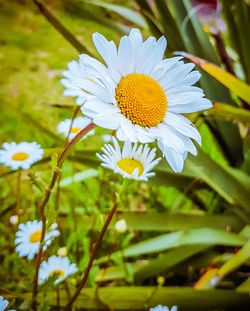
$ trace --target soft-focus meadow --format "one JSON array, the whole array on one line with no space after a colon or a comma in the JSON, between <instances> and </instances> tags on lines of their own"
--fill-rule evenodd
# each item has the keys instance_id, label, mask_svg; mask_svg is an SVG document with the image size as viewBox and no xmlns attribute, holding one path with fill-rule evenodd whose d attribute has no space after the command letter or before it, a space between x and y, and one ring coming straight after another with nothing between
<instances>
[{"instance_id":1,"label":"soft-focus meadow","mask_svg":"<svg viewBox=\"0 0 250 311\"><path fill-rule=\"evenodd\" d=\"M0 86L0 142L37 142L44 150L44 157L27 170L12 170L0 163L0 295L10 302L8 309L25 310L63 310L78 287L88 263L96 239L113 205L118 203L118 208L98 250L86 284L73 304L72 310L147 310L160 304L169 307L177 305L179 310L250 310L250 272L250 176L250 144L249 137L250 111L250 56L249 33L250 9L248 0L220 0L220 9L215 12L214 1L191 1L195 8L201 3L209 9L193 9L190 0L131 0L127 1L47 0L36 1L22 0L8 1L0 0ZM64 89L60 81L69 61L78 59L79 54L86 53L101 60L92 42L92 33L97 31L117 44L122 36L134 28L139 28L146 39L150 34L158 38L162 35L166 36L168 44L165 56L182 55L187 62L194 62L202 75L199 85L214 105L210 110L189 114L189 118L197 127L202 137L202 147L197 146L198 156L188 155L183 172L175 174L164 159L153 171L157 174L146 182L130 180L117 199L123 180L122 176L102 167L96 155L109 137L114 132L99 127L95 127L95 134L79 142L72 148L59 172L59 176L45 210L48 228L56 222L60 233L43 254L43 261L54 255L69 258L70 262L76 264L78 271L55 286L56 275L42 285L38 285L37 306L31 305L36 263L36 257L30 261L16 252L15 237L19 224L41 219L41 203L50 184L52 174L57 168L58 156L65 145L65 137L57 132L56 127L60 121L82 115L75 103L75 98L63 96Z\"/></svg>"}]
</instances>

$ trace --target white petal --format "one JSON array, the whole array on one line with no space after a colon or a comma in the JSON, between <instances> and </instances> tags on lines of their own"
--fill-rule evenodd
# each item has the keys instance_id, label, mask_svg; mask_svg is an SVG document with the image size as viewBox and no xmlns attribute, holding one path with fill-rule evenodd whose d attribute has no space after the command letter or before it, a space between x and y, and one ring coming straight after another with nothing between
<instances>
[{"instance_id":1,"label":"white petal","mask_svg":"<svg viewBox=\"0 0 250 311\"><path fill-rule=\"evenodd\" d=\"M120 127L121 119L119 118L120 114L116 113L101 113L103 114L96 115L93 120L93 123L99 126L107 129L116 130Z\"/></svg>"},{"instance_id":2,"label":"white petal","mask_svg":"<svg viewBox=\"0 0 250 311\"><path fill-rule=\"evenodd\" d=\"M183 135L188 136L194 139L200 144L201 144L201 137L198 131L192 123L191 121L190 121L185 117L179 114L175 114L170 112L167 112L165 117L164 119L164 123L172 127Z\"/></svg>"},{"instance_id":3,"label":"white petal","mask_svg":"<svg viewBox=\"0 0 250 311\"><path fill-rule=\"evenodd\" d=\"M110 102L113 98L111 93L110 95L109 89L103 87L99 84L95 82L91 81L87 79L77 79L73 81L74 84L85 91L90 93L95 96L101 99L106 102Z\"/></svg>"},{"instance_id":4,"label":"white petal","mask_svg":"<svg viewBox=\"0 0 250 311\"><path fill-rule=\"evenodd\" d=\"M197 112L199 111L208 109L212 107L212 104L208 99L204 98L200 98L193 102L187 104L179 105L174 105L170 107L168 107L168 109L170 112L179 113L190 113Z\"/></svg>"},{"instance_id":5,"label":"white petal","mask_svg":"<svg viewBox=\"0 0 250 311\"><path fill-rule=\"evenodd\" d=\"M116 106L112 104L108 104L103 102L103 101L97 99L93 99L86 102L81 108L81 110L83 114L89 116L87 117L93 118L98 115L103 113L105 114L110 113L114 113L119 112L119 108Z\"/></svg>"}]
</instances>

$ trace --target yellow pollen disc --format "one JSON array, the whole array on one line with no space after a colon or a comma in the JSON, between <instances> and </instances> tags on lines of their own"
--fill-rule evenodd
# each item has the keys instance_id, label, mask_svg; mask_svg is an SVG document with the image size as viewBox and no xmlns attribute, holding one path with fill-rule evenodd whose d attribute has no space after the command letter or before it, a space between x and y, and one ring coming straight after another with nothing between
<instances>
[{"instance_id":1,"label":"yellow pollen disc","mask_svg":"<svg viewBox=\"0 0 250 311\"><path fill-rule=\"evenodd\" d=\"M12 160L18 161L22 161L26 160L29 156L27 153L23 152L17 152L19 153L15 153L12 157Z\"/></svg>"},{"instance_id":2,"label":"yellow pollen disc","mask_svg":"<svg viewBox=\"0 0 250 311\"><path fill-rule=\"evenodd\" d=\"M59 269L55 269L57 270L53 270L50 274L50 278L51 277L56 274L58 274L62 279L64 276L64 271L63 271Z\"/></svg>"},{"instance_id":3,"label":"yellow pollen disc","mask_svg":"<svg viewBox=\"0 0 250 311\"><path fill-rule=\"evenodd\" d=\"M144 168L142 164L138 160L127 158L123 159L122 159L117 162L118 167L124 171L129 174L132 174L137 167L139 170L138 176L141 176L143 174Z\"/></svg>"},{"instance_id":4,"label":"yellow pollen disc","mask_svg":"<svg viewBox=\"0 0 250 311\"><path fill-rule=\"evenodd\" d=\"M78 132L82 129L80 128L76 128L78 127L74 128L71 128L70 133L74 133L73 134Z\"/></svg>"},{"instance_id":5,"label":"yellow pollen disc","mask_svg":"<svg viewBox=\"0 0 250 311\"><path fill-rule=\"evenodd\" d=\"M31 243L36 243L41 241L41 237L42 231L41 230L33 232L30 236L30 239L29 239Z\"/></svg>"},{"instance_id":6,"label":"yellow pollen disc","mask_svg":"<svg viewBox=\"0 0 250 311\"><path fill-rule=\"evenodd\" d=\"M122 78L116 89L116 99L119 107L123 115L127 118L133 122L133 124L137 124L143 127L150 127L155 126L161 122L162 122L167 110L167 99L164 91L157 81L152 78L148 76L143 74L134 73L129 75Z\"/></svg>"}]
</instances>

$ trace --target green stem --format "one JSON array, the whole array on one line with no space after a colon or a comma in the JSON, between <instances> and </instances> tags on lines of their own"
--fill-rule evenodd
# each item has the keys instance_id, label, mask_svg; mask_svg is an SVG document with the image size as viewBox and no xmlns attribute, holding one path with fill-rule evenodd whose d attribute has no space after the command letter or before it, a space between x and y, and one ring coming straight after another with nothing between
<instances>
[{"instance_id":1,"label":"green stem","mask_svg":"<svg viewBox=\"0 0 250 311\"><path fill-rule=\"evenodd\" d=\"M115 193L114 198L114 203L113 207L109 213L107 218L97 238L91 253L90 259L84 273L79 285L71 299L65 308L65 311L69 311L72 310L72 306L74 302L77 298L81 292L88 278L89 273L93 264L95 258L99 247L103 237L115 213L118 206L119 206L120 198L123 192L126 188L128 181L127 179L123 179L123 182L121 187L119 193Z\"/></svg>"},{"instance_id":2,"label":"green stem","mask_svg":"<svg viewBox=\"0 0 250 311\"><path fill-rule=\"evenodd\" d=\"M31 307L33 311L37 311L37 297L38 279L38 275L41 262L43 253L43 244L46 231L46 223L45 208L50 198L53 189L56 183L57 179L60 174L60 170L62 167L65 159L68 153L73 146L86 134L95 127L94 123L91 123L83 129L65 146L60 155L57 162L57 168L54 170L51 182L45 193L44 199L41 203L40 208L40 215L42 222L42 231L40 245L38 253L36 258L36 262L35 273L33 282L32 301Z\"/></svg>"}]
</instances>

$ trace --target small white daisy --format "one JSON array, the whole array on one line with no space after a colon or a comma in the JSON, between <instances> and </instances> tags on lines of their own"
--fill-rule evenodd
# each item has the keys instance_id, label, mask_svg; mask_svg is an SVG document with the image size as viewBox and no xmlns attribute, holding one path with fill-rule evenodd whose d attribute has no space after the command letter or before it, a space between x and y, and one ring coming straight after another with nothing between
<instances>
[{"instance_id":1,"label":"small white daisy","mask_svg":"<svg viewBox=\"0 0 250 311\"><path fill-rule=\"evenodd\" d=\"M157 306L153 308L150 308L149 311L177 311L177 306L173 306L170 310L168 307L160 305Z\"/></svg>"},{"instance_id":2,"label":"small white daisy","mask_svg":"<svg viewBox=\"0 0 250 311\"><path fill-rule=\"evenodd\" d=\"M71 129L70 128L72 120L70 119L65 119L65 120L60 122L57 126L57 132L64 135L66 138L68 135L70 129L69 140L71 140L76 136L79 131L83 129L91 123L92 121L91 119L87 117L82 117L80 116L76 118L73 121ZM83 139L94 134L95 132L95 130L93 129L84 136Z\"/></svg>"},{"instance_id":3,"label":"small white daisy","mask_svg":"<svg viewBox=\"0 0 250 311\"><path fill-rule=\"evenodd\" d=\"M0 298L0 311L1 311L5 310L9 303L6 299L5 301L4 299L1 295Z\"/></svg>"},{"instance_id":4,"label":"small white daisy","mask_svg":"<svg viewBox=\"0 0 250 311\"><path fill-rule=\"evenodd\" d=\"M23 223L18 226L19 230L16 234L15 244L17 244L16 250L20 257L27 256L29 260L32 260L34 257L38 252L40 244L42 229L42 221L38 221L36 220L32 222L30 221L24 224ZM47 246L51 245L52 239L52 238L58 236L60 231L56 230L57 224L53 223L49 231L45 234L45 244L43 249L46 250Z\"/></svg>"},{"instance_id":5,"label":"small white daisy","mask_svg":"<svg viewBox=\"0 0 250 311\"><path fill-rule=\"evenodd\" d=\"M93 33L93 41L99 53L106 63L107 67L97 60L85 54L80 55L79 63L75 61L69 64L69 70L63 73L66 78L61 81L66 88L65 95L77 96L77 104L83 104L81 109L84 114L92 119L96 125L109 129L117 131L117 138L122 141L149 143L157 140L158 145L169 164L175 172L179 172L183 169L184 161L188 152L196 155L197 151L192 139L201 144L201 137L195 126L181 113L190 113L200 111L212 107L211 102L204 97L204 93L200 88L193 86L200 78L199 72L193 70L195 64L186 64L178 57L163 59L166 46L166 40L163 36L157 41L153 36L144 41L139 29L132 29L129 35L121 38L118 51L113 41L108 41L99 33Z\"/></svg>"},{"instance_id":6,"label":"small white daisy","mask_svg":"<svg viewBox=\"0 0 250 311\"><path fill-rule=\"evenodd\" d=\"M75 264L71 264L68 258L66 257L58 257L54 255L54 256L49 257L48 261L43 261L40 267L39 274L39 281L40 283L44 283L48 278L56 274L57 274L59 278L53 284L57 284L62 281L70 275L74 273L78 270Z\"/></svg>"},{"instance_id":7,"label":"small white daisy","mask_svg":"<svg viewBox=\"0 0 250 311\"><path fill-rule=\"evenodd\" d=\"M119 232L122 233L126 231L127 229L127 224L125 220L124 219L120 219L122 220L117 221L115 225L115 229Z\"/></svg>"},{"instance_id":8,"label":"small white daisy","mask_svg":"<svg viewBox=\"0 0 250 311\"><path fill-rule=\"evenodd\" d=\"M11 217L10 215L9 222L13 225L17 225L19 222L19 216L17 215L12 215Z\"/></svg>"},{"instance_id":9,"label":"small white daisy","mask_svg":"<svg viewBox=\"0 0 250 311\"><path fill-rule=\"evenodd\" d=\"M125 142L122 151L116 139L113 136L114 147L107 143L103 149L101 150L105 153L102 155L97 154L97 157L104 163L101 163L102 166L111 169L116 173L120 174L125 178L135 179L141 181L147 181L149 177L154 176L156 173L150 172L159 162L162 159L160 158L154 160L156 153L156 148L151 150L146 144L144 147L141 144L137 149L137 144L132 145L129 141Z\"/></svg>"},{"instance_id":10,"label":"small white daisy","mask_svg":"<svg viewBox=\"0 0 250 311\"><path fill-rule=\"evenodd\" d=\"M42 159L44 151L43 150L40 145L35 142L30 143L26 142L17 143L13 142L9 143L3 143L2 147L4 149L0 150L0 163L11 168L13 170L15 170L19 168L25 169L29 169L32 164L41 159Z\"/></svg>"},{"instance_id":11,"label":"small white daisy","mask_svg":"<svg viewBox=\"0 0 250 311\"><path fill-rule=\"evenodd\" d=\"M105 143L109 143L112 142L112 138L113 136L109 134L104 134L102 135L102 139Z\"/></svg>"}]
</instances>

